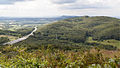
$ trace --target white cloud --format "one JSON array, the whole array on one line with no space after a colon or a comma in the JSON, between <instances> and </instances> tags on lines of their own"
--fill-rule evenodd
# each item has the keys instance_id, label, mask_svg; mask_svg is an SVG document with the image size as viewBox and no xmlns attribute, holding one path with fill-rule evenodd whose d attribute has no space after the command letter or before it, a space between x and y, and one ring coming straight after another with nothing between
<instances>
[{"instance_id":1,"label":"white cloud","mask_svg":"<svg viewBox=\"0 0 120 68\"><path fill-rule=\"evenodd\" d=\"M29 17L35 17L50 16L59 15L60 14L58 9L57 11L57 6L53 4L49 1L43 0L34 0L36 1L31 1L21 2L17 2L13 5L0 5L0 16L9 16L13 17L16 16L14 17L19 16L24 17L22 16Z\"/></svg>"},{"instance_id":2,"label":"white cloud","mask_svg":"<svg viewBox=\"0 0 120 68\"><path fill-rule=\"evenodd\" d=\"M29 1L15 2L15 3L11 5L7 5L1 4L0 7L0 16L4 16L19 17L40 17L49 16L64 15L102 15L117 16L120 14L119 11L120 13L120 7L119 9L120 5L120 0L75 0L77 1L69 0L54 0L54 2L51 0L32 0L34 1Z\"/></svg>"},{"instance_id":3,"label":"white cloud","mask_svg":"<svg viewBox=\"0 0 120 68\"><path fill-rule=\"evenodd\" d=\"M54 3L59 4L71 3L73 3L77 1L78 0L50 0Z\"/></svg>"},{"instance_id":4,"label":"white cloud","mask_svg":"<svg viewBox=\"0 0 120 68\"><path fill-rule=\"evenodd\" d=\"M100 15L115 16L119 16L120 12L119 14L120 8L119 9L120 5L120 0L77 0L77 2L71 3L66 3L62 5L60 5L60 8L64 10L63 13L69 15Z\"/></svg>"},{"instance_id":5,"label":"white cloud","mask_svg":"<svg viewBox=\"0 0 120 68\"><path fill-rule=\"evenodd\" d=\"M0 4L5 4L3 5L7 4L5 5L10 4L14 4L15 2L26 1L32 1L30 0L0 0Z\"/></svg>"}]
</instances>

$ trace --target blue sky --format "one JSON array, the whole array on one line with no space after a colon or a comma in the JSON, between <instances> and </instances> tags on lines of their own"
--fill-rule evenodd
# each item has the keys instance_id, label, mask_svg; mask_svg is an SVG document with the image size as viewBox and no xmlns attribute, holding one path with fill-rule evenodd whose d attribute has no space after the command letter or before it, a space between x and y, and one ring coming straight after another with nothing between
<instances>
[{"instance_id":1,"label":"blue sky","mask_svg":"<svg viewBox=\"0 0 120 68\"><path fill-rule=\"evenodd\" d=\"M118 16L120 15L119 11L120 13L120 0L0 0L0 17L47 17L66 15L76 15L80 16L85 15L96 16L100 15L99 16L105 15L103 16Z\"/></svg>"}]
</instances>

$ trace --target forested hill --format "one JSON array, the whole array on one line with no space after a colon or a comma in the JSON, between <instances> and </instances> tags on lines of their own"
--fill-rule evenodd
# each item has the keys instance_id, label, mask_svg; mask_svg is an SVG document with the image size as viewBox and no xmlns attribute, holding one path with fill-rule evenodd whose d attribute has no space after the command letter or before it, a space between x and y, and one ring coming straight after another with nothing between
<instances>
[{"instance_id":1,"label":"forested hill","mask_svg":"<svg viewBox=\"0 0 120 68\"><path fill-rule=\"evenodd\" d=\"M37 47L41 45L49 45L47 44L56 45L54 46L58 45L59 47L62 46L60 47L67 46L73 46L90 45L103 45L101 46L105 47L105 45L110 45L110 47L115 48L111 46L113 45L114 47L114 44L109 44L109 42L111 43L111 39L113 42L113 40L118 42L119 45L120 37L120 19L110 17L102 16L91 17L87 16L82 16L84 17L79 17L71 18L63 20L56 22L53 23L45 26L41 28L39 27L38 31L35 34L35 36L32 36L28 39L27 40L20 43L18 44L24 44L22 43L30 45L32 47ZM106 39L108 44L103 44L104 42L102 41L106 41ZM117 47L119 47L118 44ZM93 42L90 42L91 41ZM97 42L94 42L95 41Z\"/></svg>"}]
</instances>

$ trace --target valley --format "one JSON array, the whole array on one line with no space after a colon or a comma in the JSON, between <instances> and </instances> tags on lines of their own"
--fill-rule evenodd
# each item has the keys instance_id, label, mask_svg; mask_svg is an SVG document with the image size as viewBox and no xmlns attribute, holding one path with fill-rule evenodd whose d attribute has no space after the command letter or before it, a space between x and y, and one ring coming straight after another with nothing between
<instances>
[{"instance_id":1,"label":"valley","mask_svg":"<svg viewBox=\"0 0 120 68\"><path fill-rule=\"evenodd\" d=\"M0 0L0 68L120 68L120 7L120 0Z\"/></svg>"}]
</instances>

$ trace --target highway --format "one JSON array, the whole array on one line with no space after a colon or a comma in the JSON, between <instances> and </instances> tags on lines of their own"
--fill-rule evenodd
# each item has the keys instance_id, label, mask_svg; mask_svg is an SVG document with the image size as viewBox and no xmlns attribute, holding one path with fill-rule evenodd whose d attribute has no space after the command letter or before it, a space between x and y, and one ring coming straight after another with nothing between
<instances>
[{"instance_id":1,"label":"highway","mask_svg":"<svg viewBox=\"0 0 120 68\"><path fill-rule=\"evenodd\" d=\"M34 27L34 30L29 34L25 36L23 36L23 37L16 40L5 43L2 45L11 45L19 42L25 40L31 36L35 34L33 33L37 31L37 27Z\"/></svg>"}]
</instances>

